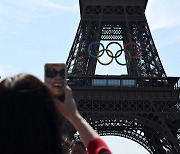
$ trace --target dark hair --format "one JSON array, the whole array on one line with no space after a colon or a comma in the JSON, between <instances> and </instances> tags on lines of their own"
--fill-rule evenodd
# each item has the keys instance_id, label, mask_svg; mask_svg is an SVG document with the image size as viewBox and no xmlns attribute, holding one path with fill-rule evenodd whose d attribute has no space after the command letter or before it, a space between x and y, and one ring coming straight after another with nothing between
<instances>
[{"instance_id":1,"label":"dark hair","mask_svg":"<svg viewBox=\"0 0 180 154\"><path fill-rule=\"evenodd\" d=\"M35 77L31 75L25 74L18 74L20 75L3 80L0 84L0 154L59 154L62 152L61 147L60 131L61 123L59 116L54 105L53 98L49 90L40 80Z\"/></svg>"},{"instance_id":2,"label":"dark hair","mask_svg":"<svg viewBox=\"0 0 180 154\"><path fill-rule=\"evenodd\" d=\"M73 140L71 146L72 149L73 145L81 145L82 148L85 152L86 150L86 148L82 141L79 139L75 139L77 140Z\"/></svg>"}]
</instances>

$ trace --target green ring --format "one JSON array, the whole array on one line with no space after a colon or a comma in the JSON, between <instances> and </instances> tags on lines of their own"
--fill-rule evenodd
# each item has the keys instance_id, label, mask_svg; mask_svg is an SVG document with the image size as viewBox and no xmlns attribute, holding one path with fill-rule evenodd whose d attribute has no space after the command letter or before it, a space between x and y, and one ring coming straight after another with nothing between
<instances>
[{"instance_id":1,"label":"green ring","mask_svg":"<svg viewBox=\"0 0 180 154\"><path fill-rule=\"evenodd\" d=\"M122 66L129 65L132 60L132 58L128 58L127 56L128 60L127 59L128 62L123 64L118 61L116 57L116 54L117 54L121 51L122 52L121 50L119 50L116 52L115 56L115 60L118 64ZM126 49L126 50L131 57L131 52L130 51Z\"/></svg>"}]
</instances>

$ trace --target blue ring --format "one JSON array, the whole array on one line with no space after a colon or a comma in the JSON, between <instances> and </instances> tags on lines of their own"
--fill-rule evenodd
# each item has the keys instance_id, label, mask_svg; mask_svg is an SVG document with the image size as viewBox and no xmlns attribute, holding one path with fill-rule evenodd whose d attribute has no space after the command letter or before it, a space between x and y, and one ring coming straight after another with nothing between
<instances>
[{"instance_id":1,"label":"blue ring","mask_svg":"<svg viewBox=\"0 0 180 154\"><path fill-rule=\"evenodd\" d=\"M95 44L98 44L102 46L103 47L103 51L98 57L101 57L104 53L105 48L103 44L99 42L95 41L97 42L93 42L89 44L88 48L88 52L91 57L96 58L97 58L97 56L91 54L91 46ZM96 54L98 52L97 50Z\"/></svg>"}]
</instances>

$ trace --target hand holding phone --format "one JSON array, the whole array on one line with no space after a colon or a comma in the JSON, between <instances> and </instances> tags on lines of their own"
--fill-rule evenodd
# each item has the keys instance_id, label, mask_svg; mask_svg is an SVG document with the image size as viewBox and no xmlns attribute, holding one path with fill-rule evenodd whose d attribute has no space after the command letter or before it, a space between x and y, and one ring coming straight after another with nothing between
<instances>
[{"instance_id":1,"label":"hand holding phone","mask_svg":"<svg viewBox=\"0 0 180 154\"><path fill-rule=\"evenodd\" d=\"M45 83L51 90L54 96L60 100L62 102L64 102L65 96L66 79L67 78L66 75L67 77L66 68L66 64L62 63L47 63L46 65L45 63L45 68L44 72L45 70L44 76L45 74Z\"/></svg>"}]
</instances>

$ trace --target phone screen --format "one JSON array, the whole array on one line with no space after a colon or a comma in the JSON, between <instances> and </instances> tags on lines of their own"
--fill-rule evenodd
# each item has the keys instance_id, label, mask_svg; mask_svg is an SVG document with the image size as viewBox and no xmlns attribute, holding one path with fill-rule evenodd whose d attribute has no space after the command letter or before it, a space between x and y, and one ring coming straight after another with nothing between
<instances>
[{"instance_id":1,"label":"phone screen","mask_svg":"<svg viewBox=\"0 0 180 154\"><path fill-rule=\"evenodd\" d=\"M52 92L53 95L61 101L63 102L65 98L65 94L66 80L67 77L66 72L66 64L62 63L46 63L44 69L44 76L45 84L49 87Z\"/></svg>"}]
</instances>

